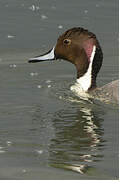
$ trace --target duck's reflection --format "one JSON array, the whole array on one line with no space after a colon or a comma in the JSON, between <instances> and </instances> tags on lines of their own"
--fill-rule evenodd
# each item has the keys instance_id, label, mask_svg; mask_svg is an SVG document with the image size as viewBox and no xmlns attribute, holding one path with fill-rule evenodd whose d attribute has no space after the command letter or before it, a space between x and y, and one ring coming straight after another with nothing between
<instances>
[{"instance_id":1,"label":"duck's reflection","mask_svg":"<svg viewBox=\"0 0 119 180\"><path fill-rule=\"evenodd\" d=\"M52 139L50 144L49 147L49 161L50 165L57 167L69 169L82 173L84 173L88 167L93 166L93 164L92 163L96 161L100 161L103 156L101 149L103 148L103 129L101 125L102 124L102 120L99 116L99 111L93 111L91 108L87 107L83 107L77 110L77 109L72 107L67 109L59 111L60 112L55 113L55 115L53 119L53 123L55 134L54 139Z\"/></svg>"}]
</instances>

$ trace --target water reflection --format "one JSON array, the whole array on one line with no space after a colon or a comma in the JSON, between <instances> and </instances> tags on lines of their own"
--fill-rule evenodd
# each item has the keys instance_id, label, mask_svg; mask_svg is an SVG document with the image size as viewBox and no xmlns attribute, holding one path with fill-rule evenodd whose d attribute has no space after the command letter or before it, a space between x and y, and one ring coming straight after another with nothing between
<instances>
[{"instance_id":1,"label":"water reflection","mask_svg":"<svg viewBox=\"0 0 119 180\"><path fill-rule=\"evenodd\" d=\"M104 129L103 131L102 122L103 121L99 116L99 111L93 111L93 109L85 106L79 109L75 107L69 107L71 108L61 110L55 113L55 115L53 119L53 123L55 136L54 137L51 141L49 148L49 163L51 166L68 169L82 173L86 172L88 168L93 166L94 161L99 161L103 158L103 154L101 150L103 147L103 141L104 143L103 137Z\"/></svg>"}]
</instances>

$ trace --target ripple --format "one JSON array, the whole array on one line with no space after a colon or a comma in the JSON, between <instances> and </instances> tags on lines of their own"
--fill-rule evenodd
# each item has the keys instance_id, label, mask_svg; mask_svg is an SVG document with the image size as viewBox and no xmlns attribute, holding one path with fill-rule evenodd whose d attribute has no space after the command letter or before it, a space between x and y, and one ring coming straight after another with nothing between
<instances>
[{"instance_id":1,"label":"ripple","mask_svg":"<svg viewBox=\"0 0 119 180\"><path fill-rule=\"evenodd\" d=\"M3 150L0 150L0 153L5 153L7 151Z\"/></svg>"},{"instance_id":2,"label":"ripple","mask_svg":"<svg viewBox=\"0 0 119 180\"><path fill-rule=\"evenodd\" d=\"M92 103L94 102L89 99L84 97L76 96L75 93L70 90L71 85L71 81L65 80L67 81L64 81L52 82L51 87L50 85L51 91L49 91L49 93L50 95L55 97L59 99L60 100L66 101L68 102L81 104L85 104L89 103L90 104L94 104Z\"/></svg>"},{"instance_id":3,"label":"ripple","mask_svg":"<svg viewBox=\"0 0 119 180\"><path fill-rule=\"evenodd\" d=\"M85 165L76 165L62 164L57 164L53 163L55 164L50 165L57 168L61 168L69 170L74 171L81 174L87 173L85 172L88 171L89 166Z\"/></svg>"}]
</instances>

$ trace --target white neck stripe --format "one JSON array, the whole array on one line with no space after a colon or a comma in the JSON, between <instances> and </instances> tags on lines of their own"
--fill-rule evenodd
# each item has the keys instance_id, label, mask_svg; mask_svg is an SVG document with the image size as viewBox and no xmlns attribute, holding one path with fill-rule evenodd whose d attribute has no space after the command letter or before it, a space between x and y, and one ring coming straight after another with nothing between
<instances>
[{"instance_id":1,"label":"white neck stripe","mask_svg":"<svg viewBox=\"0 0 119 180\"><path fill-rule=\"evenodd\" d=\"M96 46L94 44L93 49L90 59L90 62L87 72L81 77L77 79L77 83L79 83L82 89L83 89L86 93L91 86L92 71L92 67L93 61L95 54L96 50Z\"/></svg>"},{"instance_id":2,"label":"white neck stripe","mask_svg":"<svg viewBox=\"0 0 119 180\"><path fill-rule=\"evenodd\" d=\"M94 44L93 49L90 59L90 62L94 62L93 61L95 54L96 50L96 46Z\"/></svg>"}]
</instances>

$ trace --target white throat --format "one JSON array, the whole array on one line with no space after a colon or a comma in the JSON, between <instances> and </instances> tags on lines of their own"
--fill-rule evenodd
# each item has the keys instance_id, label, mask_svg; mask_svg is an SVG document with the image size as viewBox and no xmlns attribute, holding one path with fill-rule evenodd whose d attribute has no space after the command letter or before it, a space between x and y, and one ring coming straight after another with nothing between
<instances>
[{"instance_id":1,"label":"white throat","mask_svg":"<svg viewBox=\"0 0 119 180\"><path fill-rule=\"evenodd\" d=\"M91 87L92 75L92 67L93 61L95 54L96 50L96 46L94 44L93 49L90 59L90 62L87 72L81 77L77 79L77 82L84 92L87 92L90 87Z\"/></svg>"}]
</instances>

